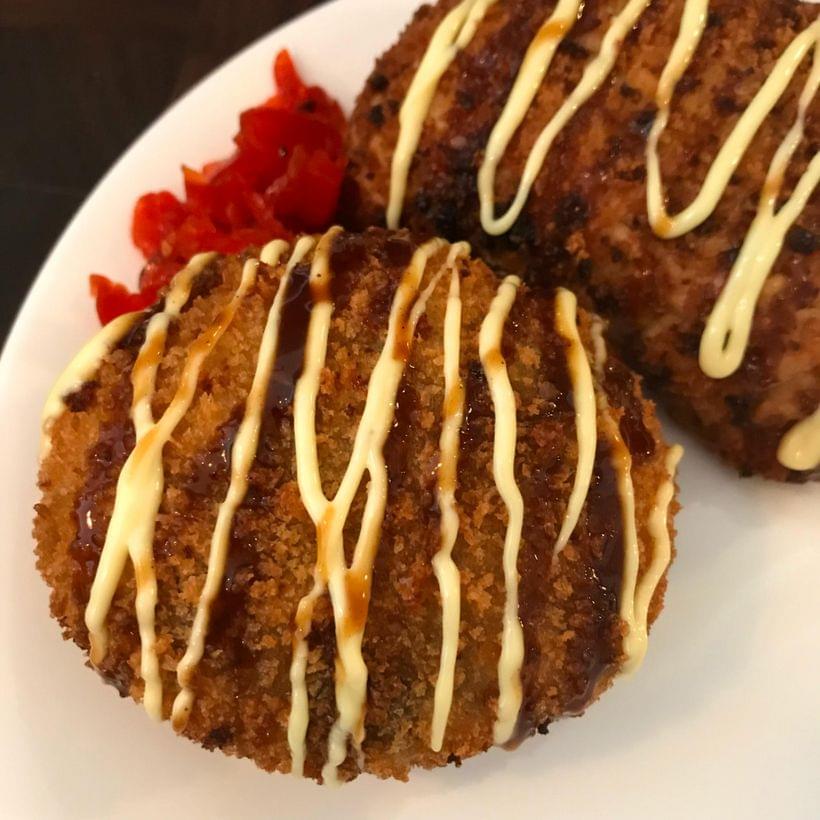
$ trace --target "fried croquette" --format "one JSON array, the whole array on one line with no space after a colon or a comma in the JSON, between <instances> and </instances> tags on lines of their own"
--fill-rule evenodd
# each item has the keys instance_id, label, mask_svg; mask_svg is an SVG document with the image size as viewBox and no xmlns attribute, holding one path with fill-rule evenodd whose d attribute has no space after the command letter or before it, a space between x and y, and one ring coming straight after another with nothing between
<instances>
[{"instance_id":1,"label":"fried croquette","mask_svg":"<svg viewBox=\"0 0 820 820\"><path fill-rule=\"evenodd\" d=\"M699 5L696 0L657 0L643 5L617 0L587 0L576 19L552 19L557 3L533 0L510 3L478 1L471 10L487 9L477 22L465 14L455 44L439 48L438 66L427 66L426 83L435 83L435 68L444 68L427 109L405 110L405 132L424 117L405 191L398 185L403 226L468 242L500 273L518 273L532 282L572 286L609 321L611 342L663 398L673 414L696 430L742 474L757 473L774 479L801 481L820 475L808 452L818 452L816 411L820 402L820 202L814 189L820 128L815 97L806 97L804 122L798 115L799 98L811 91L811 54L817 62L818 7L790 0L712 0L700 40L682 40L693 56L668 97L669 122L658 138L662 207L674 216L695 203L713 166L729 170L713 211L704 207L691 229L674 238L663 216L652 224L647 211L647 146L658 114L659 80L667 65L685 65L683 56L670 57L675 39L697 30L699 17L682 20L683 9ZM350 163L342 214L349 225L385 224L400 130L400 113L422 59L446 15L469 7L452 0L422 6L396 43L377 62L355 106L349 136ZM749 273L782 238L782 244L758 298L744 355L735 372L710 377L701 367L706 323L730 277L752 279ZM491 184L496 218L513 204L525 164L544 126L561 122L522 209L508 230L499 234L480 218L479 174L486 160L499 163ZM526 54L558 44L528 111L500 157L490 142ZM773 108L750 138L749 146L716 158L754 99ZM784 455L784 436L802 422L814 428L814 444L799 457ZM742 335L742 311L756 298L751 283L732 284L734 334ZM609 54L614 61L589 99L571 97L588 87ZM774 73L795 72L781 94L762 89ZM610 43L606 34L633 7L637 20ZM773 209L756 228L757 247L741 248L758 214ZM785 169L773 157L798 137ZM779 227L793 206L798 212L786 229ZM729 344L718 326L712 344Z\"/></svg>"},{"instance_id":2,"label":"fried croquette","mask_svg":"<svg viewBox=\"0 0 820 820\"><path fill-rule=\"evenodd\" d=\"M575 306L567 290L548 295L510 278L502 282L464 246L376 229L353 235L336 229L288 248L274 242L258 255L200 257L178 276L157 305L91 345L100 357L95 367L81 354L82 379L48 412L35 525L38 567L51 589L51 612L104 680L207 748L251 759L266 771L298 771L317 779L353 779L360 771L406 780L410 768L455 764L500 742L511 747L561 716L581 713L622 670L639 662L646 630L662 607L675 513L673 465L679 449L666 446L638 378L605 349L598 319ZM207 614L199 659L193 651L202 606ZM449 636L443 618L445 592L456 626ZM443 649L447 641L454 654L449 683Z\"/></svg>"}]
</instances>

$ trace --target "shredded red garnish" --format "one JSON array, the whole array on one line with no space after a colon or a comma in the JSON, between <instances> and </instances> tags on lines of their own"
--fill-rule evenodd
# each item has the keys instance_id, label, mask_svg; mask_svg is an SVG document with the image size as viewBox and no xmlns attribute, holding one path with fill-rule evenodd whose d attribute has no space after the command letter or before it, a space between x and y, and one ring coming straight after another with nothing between
<instances>
[{"instance_id":1,"label":"shredded red garnish","mask_svg":"<svg viewBox=\"0 0 820 820\"><path fill-rule=\"evenodd\" d=\"M277 92L264 103L241 113L235 153L228 159L207 164L199 171L183 165L185 196L183 202L167 190L142 195L135 205L132 223L132 240L147 261L139 277L139 288L136 293L100 274L90 276L90 286L100 321L106 323L121 314L151 306L158 293L195 253L203 251L234 252L278 238L290 239L295 233L321 230L329 224L336 210L345 164L343 141L345 122L340 106L320 87L304 85L287 50L279 52L272 68Z\"/></svg>"}]
</instances>

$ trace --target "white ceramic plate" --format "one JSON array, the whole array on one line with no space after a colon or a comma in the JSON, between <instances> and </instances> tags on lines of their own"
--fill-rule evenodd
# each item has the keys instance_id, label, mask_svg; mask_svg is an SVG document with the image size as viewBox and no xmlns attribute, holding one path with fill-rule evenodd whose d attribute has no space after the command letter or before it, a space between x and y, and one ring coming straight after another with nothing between
<instances>
[{"instance_id":1,"label":"white ceramic plate","mask_svg":"<svg viewBox=\"0 0 820 820\"><path fill-rule=\"evenodd\" d=\"M53 379L96 324L85 280L90 270L132 277L140 261L128 240L130 209L141 191L177 185L181 160L195 164L227 153L238 112L270 94L270 62L279 47L290 47L304 73L350 106L377 53L392 43L417 0L338 0L267 36L216 72L163 116L121 159L81 209L49 257L17 320L0 364L0 417L3 427L0 481L0 678L0 815L17 818L278 817L611 817L818 817L820 813L820 499L817 487L778 486L755 480L740 480L670 425L667 434L689 445L680 478L684 508L679 518L678 559L674 567L665 611L654 631L646 663L634 680L622 681L580 720L566 720L511 754L496 750L455 769L416 773L408 785L364 777L338 791L285 776L263 774L250 763L207 753L148 720L141 709L101 684L48 617L47 590L34 569L30 532L40 407Z\"/></svg>"}]
</instances>

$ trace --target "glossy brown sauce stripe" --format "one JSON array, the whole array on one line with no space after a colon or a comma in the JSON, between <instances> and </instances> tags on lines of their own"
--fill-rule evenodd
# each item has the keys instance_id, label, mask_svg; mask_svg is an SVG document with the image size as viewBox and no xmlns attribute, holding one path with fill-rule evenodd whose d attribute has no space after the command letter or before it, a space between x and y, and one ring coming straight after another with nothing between
<instances>
[{"instance_id":1,"label":"glossy brown sauce stripe","mask_svg":"<svg viewBox=\"0 0 820 820\"><path fill-rule=\"evenodd\" d=\"M275 361L268 385L264 409L265 417L273 413L287 409L292 405L295 386L303 366L306 336L310 313L315 301L328 298L326 294L314 294L309 282L310 266L305 263L300 263L292 270L282 311L278 349Z\"/></svg>"},{"instance_id":2,"label":"glossy brown sauce stripe","mask_svg":"<svg viewBox=\"0 0 820 820\"><path fill-rule=\"evenodd\" d=\"M624 535L619 493L610 444L604 439L599 439L596 450L595 463L586 510L586 535L593 545L593 560L592 565L593 581L590 601L603 627L596 632L596 639L584 652L586 667L584 671L585 687L574 694L567 705L567 713L582 713L595 694L597 684L618 662L616 634L620 623L621 587Z\"/></svg>"}]
</instances>

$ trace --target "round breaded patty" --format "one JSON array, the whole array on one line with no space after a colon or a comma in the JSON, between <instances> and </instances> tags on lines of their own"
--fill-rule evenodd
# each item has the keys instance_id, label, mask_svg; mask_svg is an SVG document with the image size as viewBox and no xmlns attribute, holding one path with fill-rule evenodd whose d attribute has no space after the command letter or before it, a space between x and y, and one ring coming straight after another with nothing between
<instances>
[{"instance_id":1,"label":"round breaded patty","mask_svg":"<svg viewBox=\"0 0 820 820\"><path fill-rule=\"evenodd\" d=\"M500 271L520 274L551 287L560 282L579 290L611 324L611 337L620 352L666 400L668 407L744 474L757 473L774 479L803 481L818 475L817 469L789 470L778 459L778 447L785 433L820 407L820 200L816 190L790 230L759 298L744 361L728 378L712 379L701 370L697 356L705 323L726 282L756 212L770 161L796 118L797 104L812 61L807 57L750 144L710 218L676 240L657 237L647 217L646 144L656 114L655 93L680 27L684 0L653 0L621 45L611 74L557 135L521 215L506 234L489 237L480 225L477 180L489 136L503 109L528 46L557 3L542 0L492 4L467 46L455 58L439 81L411 164L401 225L467 241ZM703 37L672 98L669 123L660 141L659 152L668 211L676 214L695 199L719 150L789 44L819 16L816 6L791 0L712 0ZM396 43L378 61L355 106L349 136L350 163L344 212L349 225L383 224L390 190L391 164L399 133L399 109L435 30L456 0L422 6ZM598 52L615 14L626 8L625 0L588 0L557 50L532 105L500 163L494 185L498 214L510 204L535 138L572 91ZM779 205L788 198L820 145L816 98L808 109L804 135L787 170Z\"/></svg>"},{"instance_id":2,"label":"round breaded patty","mask_svg":"<svg viewBox=\"0 0 820 820\"><path fill-rule=\"evenodd\" d=\"M388 480L386 505L366 593L337 618L362 617L362 656L368 676L359 754L351 747L339 775L347 780L362 771L405 779L411 767L455 763L492 746L500 689L499 660L509 580L515 581L524 652L520 672L522 698L509 744L513 745L554 719L582 712L636 656L628 647L631 626L621 617L636 582L648 592L647 626L661 609L675 503L668 449L637 377L605 351L594 316L579 311L580 357L590 365L597 431L590 485L565 548L554 553L579 468L576 410L584 398L575 392L567 329L556 327L556 296L518 286L498 349L480 357L479 335L500 289L497 277L482 263L441 242L432 251L418 292L430 285L428 302L414 330L387 351L404 368L396 397L375 411L390 423L383 454ZM304 347L319 303L333 307L316 404L316 440L322 491L332 500L349 464L377 362L387 346L389 316L420 245L408 233L372 229L363 234L329 233L292 268L282 303L278 351L265 391L258 442L247 477L247 488L231 524L227 558L207 627L202 658L191 677L192 708L178 730L209 748L252 759L265 770L289 771L292 763L291 722L297 606L327 567L317 564L317 531L297 469L293 408L295 389L309 369ZM94 658L102 678L139 702L146 692L140 663L146 654L135 612L136 580L152 570L156 575L155 649L162 689L160 713L167 718L179 691L176 670L185 652L209 563L209 548L225 496L265 328L291 249L274 265L259 264L244 296L235 294L255 256L212 258L196 277L179 317L170 319L150 404L155 420L178 400L181 375L192 352L220 326L224 331L202 362L188 407L160 452L164 486L149 549L151 562L136 573L127 561L105 618L108 646ZM64 410L49 419L35 524L38 566L52 591L51 607L65 634L87 652L91 643L85 615L115 505L128 500L126 460L135 458L132 373L154 317L169 307L168 295L156 308L136 317L89 378L64 398ZM443 338L454 276L460 284L459 379L464 391L455 484L458 532L452 552L461 600L452 702L440 751L431 749L431 725L442 643L442 599L432 563L442 544L440 477L442 424L454 402L445 396ZM337 622L326 590L317 600L307 640L305 681L308 710L304 774L318 779L327 761L328 737L338 713L334 684L340 684L339 637L354 621ZM495 438L497 407L484 369L505 364L512 390L516 437L511 467L524 507L516 571L505 579L503 559L511 517L493 472L506 466ZM371 478L363 477L344 528L344 557L351 562ZM634 519L619 482L619 464L634 488ZM637 568L630 587L629 533L634 521ZM327 250L328 273L313 280L319 248ZM153 517L147 492L137 498L137 515ZM408 329L413 315L403 312L399 327Z\"/></svg>"}]
</instances>

